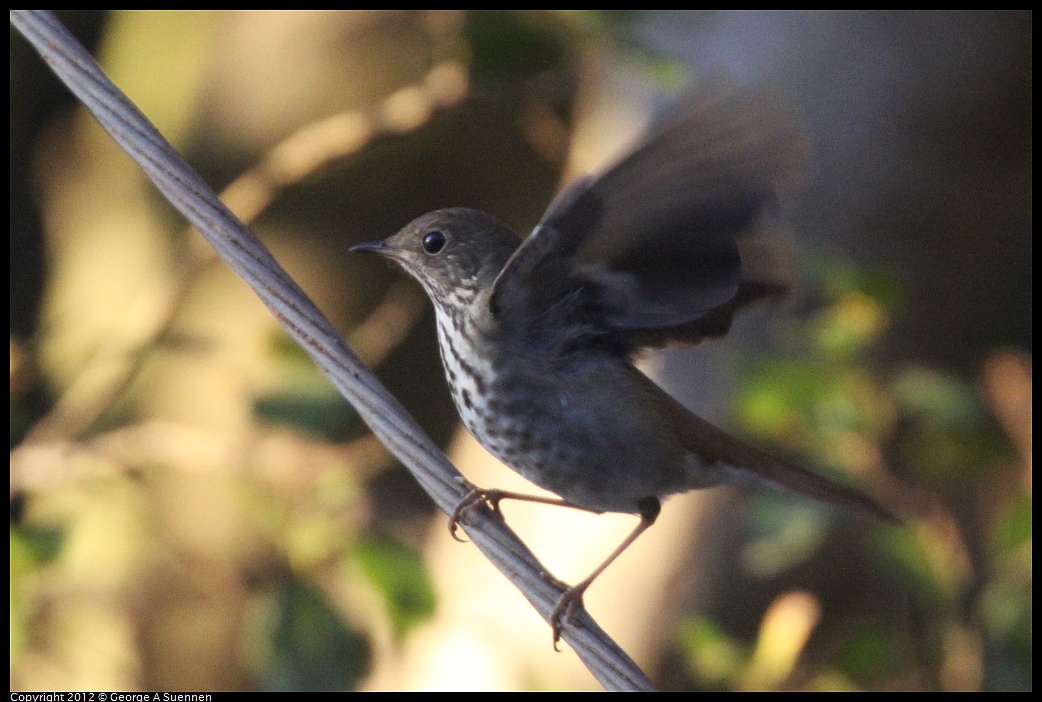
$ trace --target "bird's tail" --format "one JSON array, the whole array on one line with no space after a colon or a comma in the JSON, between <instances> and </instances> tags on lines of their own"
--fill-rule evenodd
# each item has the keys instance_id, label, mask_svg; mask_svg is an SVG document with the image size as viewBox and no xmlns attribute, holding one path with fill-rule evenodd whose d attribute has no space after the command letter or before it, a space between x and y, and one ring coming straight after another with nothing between
<instances>
[{"instance_id":1,"label":"bird's tail","mask_svg":"<svg viewBox=\"0 0 1042 702\"><path fill-rule=\"evenodd\" d=\"M844 486L800 467L777 458L727 433L695 415L690 413L685 432L690 438L690 449L708 464L726 465L730 483L757 483L775 486L894 523L901 522L898 518L871 498L852 488Z\"/></svg>"}]
</instances>

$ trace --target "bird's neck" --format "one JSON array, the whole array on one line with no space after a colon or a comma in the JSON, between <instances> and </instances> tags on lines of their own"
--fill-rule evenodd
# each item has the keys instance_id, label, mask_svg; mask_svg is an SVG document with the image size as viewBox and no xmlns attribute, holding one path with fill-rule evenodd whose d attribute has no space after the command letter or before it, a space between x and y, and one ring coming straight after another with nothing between
<instances>
[{"instance_id":1,"label":"bird's neck","mask_svg":"<svg viewBox=\"0 0 1042 702\"><path fill-rule=\"evenodd\" d=\"M473 313L473 307L454 305L436 305L437 328L440 353L448 384L458 410L466 426L475 434L480 430L479 423L484 415L489 398L496 384L496 350L491 335L491 320L482 320Z\"/></svg>"}]
</instances>

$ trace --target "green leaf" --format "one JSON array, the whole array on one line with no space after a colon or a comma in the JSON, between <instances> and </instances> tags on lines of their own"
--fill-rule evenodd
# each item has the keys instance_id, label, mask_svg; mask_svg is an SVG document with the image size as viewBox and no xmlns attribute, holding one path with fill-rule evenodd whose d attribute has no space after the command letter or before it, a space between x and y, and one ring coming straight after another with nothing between
<instances>
[{"instance_id":1,"label":"green leaf","mask_svg":"<svg viewBox=\"0 0 1042 702\"><path fill-rule=\"evenodd\" d=\"M993 544L996 551L1000 554L1014 550L1030 544L1033 536L1032 523L1033 502L1030 495L1024 494L1019 496L1007 506L996 522L993 535Z\"/></svg>"},{"instance_id":2,"label":"green leaf","mask_svg":"<svg viewBox=\"0 0 1042 702\"><path fill-rule=\"evenodd\" d=\"M732 688L747 664L749 657L749 651L714 622L705 618L696 618L686 623L679 632L679 643L686 655L689 663L701 684L711 688L724 689Z\"/></svg>"},{"instance_id":3,"label":"green leaf","mask_svg":"<svg viewBox=\"0 0 1042 702\"><path fill-rule=\"evenodd\" d=\"M868 624L859 628L843 639L837 658L838 665L846 675L867 688L877 688L885 684L887 677L900 668L898 657L902 642L894 632L881 626Z\"/></svg>"},{"instance_id":4,"label":"green leaf","mask_svg":"<svg viewBox=\"0 0 1042 702\"><path fill-rule=\"evenodd\" d=\"M353 689L370 668L372 657L371 643L363 633L351 627L339 611L330 606L321 594L306 582L291 576L282 582L274 597L274 624L268 653L261 674L265 687L277 691L339 691Z\"/></svg>"},{"instance_id":5,"label":"green leaf","mask_svg":"<svg viewBox=\"0 0 1042 702\"><path fill-rule=\"evenodd\" d=\"M881 339L889 324L889 319L886 309L874 298L860 291L847 292L819 315L815 323L814 337L818 350L827 357L841 359L849 359L857 357Z\"/></svg>"},{"instance_id":6,"label":"green leaf","mask_svg":"<svg viewBox=\"0 0 1042 702\"><path fill-rule=\"evenodd\" d=\"M355 547L353 560L370 580L383 597L396 635L401 636L417 624L431 617L435 610L435 595L423 560L418 552L390 539L378 537L368 537L360 541Z\"/></svg>"},{"instance_id":7,"label":"green leaf","mask_svg":"<svg viewBox=\"0 0 1042 702\"><path fill-rule=\"evenodd\" d=\"M466 18L465 32L470 45L473 71L476 78L493 82L521 80L557 68L564 58L566 49L563 36L559 36L560 24L550 15L503 10L468 11Z\"/></svg>"},{"instance_id":8,"label":"green leaf","mask_svg":"<svg viewBox=\"0 0 1042 702\"><path fill-rule=\"evenodd\" d=\"M917 366L908 369L899 374L889 386L897 405L902 412L924 423L947 429L960 429L982 421L984 413L980 400L974 389L961 379L930 368Z\"/></svg>"},{"instance_id":9,"label":"green leaf","mask_svg":"<svg viewBox=\"0 0 1042 702\"><path fill-rule=\"evenodd\" d=\"M829 520L825 507L791 495L764 493L749 501L748 524L754 533L741 552L741 561L746 572L761 578L776 576L793 568L809 559L822 544L828 532Z\"/></svg>"}]
</instances>

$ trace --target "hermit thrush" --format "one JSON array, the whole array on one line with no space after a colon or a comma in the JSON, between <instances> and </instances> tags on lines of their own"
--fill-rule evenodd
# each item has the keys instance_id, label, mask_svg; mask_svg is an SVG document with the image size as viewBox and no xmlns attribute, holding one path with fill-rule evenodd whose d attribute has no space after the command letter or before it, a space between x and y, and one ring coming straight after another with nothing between
<instances>
[{"instance_id":1,"label":"hermit thrush","mask_svg":"<svg viewBox=\"0 0 1042 702\"><path fill-rule=\"evenodd\" d=\"M600 176L583 178L560 192L526 241L489 214L461 208L439 210L418 218L387 240L356 245L351 251L377 253L398 263L425 288L435 307L441 356L454 401L466 427L487 450L532 482L562 497L560 501L492 490L475 490L453 514L452 529L471 506L485 500L495 508L502 498L531 499L588 510L639 514L641 521L621 546L589 577L564 593L551 619L555 641L592 581L656 519L662 496L724 484L766 483L889 519L890 515L869 498L750 446L691 413L634 367L630 359L643 347L696 342L726 334L736 310L757 299L785 292L787 285L768 237L778 186L794 173L802 142L765 93L715 81L694 90L651 128L638 147Z\"/></svg>"}]
</instances>

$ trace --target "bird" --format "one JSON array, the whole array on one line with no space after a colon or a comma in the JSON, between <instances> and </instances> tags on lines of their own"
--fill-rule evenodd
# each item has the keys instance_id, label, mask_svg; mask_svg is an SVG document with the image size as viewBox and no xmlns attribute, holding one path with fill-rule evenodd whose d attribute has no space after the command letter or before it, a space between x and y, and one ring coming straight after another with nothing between
<instances>
[{"instance_id":1,"label":"bird","mask_svg":"<svg viewBox=\"0 0 1042 702\"><path fill-rule=\"evenodd\" d=\"M656 520L665 496L720 485L762 484L784 489L889 521L896 519L872 498L756 448L694 414L633 365L642 349L697 343L726 335L736 312L761 299L783 295L790 288L791 269L777 244L777 194L798 176L806 151L801 133L771 90L712 76L695 85L655 120L634 148L602 173L578 178L556 196L525 240L494 216L475 209L452 207L421 215L388 239L354 245L350 251L376 254L396 263L422 286L434 305L440 354L453 400L466 428L495 458L560 499L475 487L450 517L452 533L473 507L484 502L498 512L500 500L516 498L598 512L638 514L640 523L592 574L563 593L550 618L555 648L591 583Z\"/></svg>"}]
</instances>

